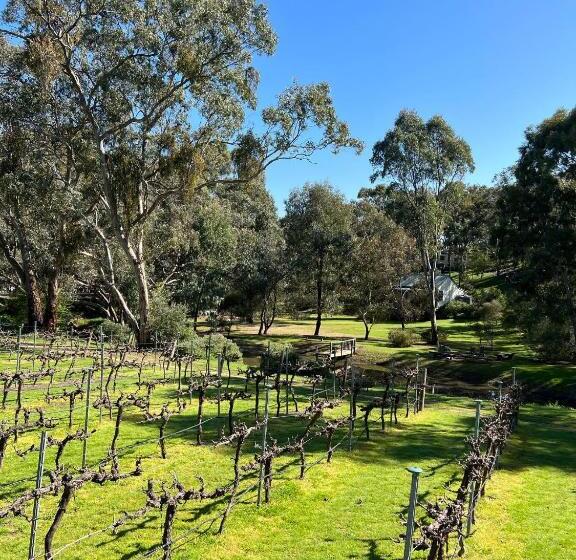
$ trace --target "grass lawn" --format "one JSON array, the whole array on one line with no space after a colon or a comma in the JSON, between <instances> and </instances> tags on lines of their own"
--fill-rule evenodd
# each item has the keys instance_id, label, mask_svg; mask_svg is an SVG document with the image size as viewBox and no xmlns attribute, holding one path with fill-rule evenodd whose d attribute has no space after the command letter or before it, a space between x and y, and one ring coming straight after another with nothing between
<instances>
[{"instance_id":1,"label":"grass lawn","mask_svg":"<svg viewBox=\"0 0 576 560\"><path fill-rule=\"evenodd\" d=\"M215 520L226 504L222 501L189 502L179 508L174 525L173 559L333 559L359 558L396 560L402 557L402 544L396 541L403 528L399 520L407 505L410 479L405 467L416 464L424 469L420 486L420 499L433 500L450 492L444 486L459 475L458 458L465 449L464 437L473 429L474 400L464 397L451 397L429 394L426 411L406 418L400 413L399 424L382 431L375 411L371 420L371 440L365 440L360 419L356 428L352 453L347 450L346 428L337 432L334 442L343 441L330 464L325 463L326 440L318 437L310 442L305 462L311 467L300 481L298 458L292 454L275 460L271 504L256 508L255 472L244 472L239 502L233 511L224 534L217 537ZM522 408L518 430L512 437L478 511L476 534L467 542L467 557L475 560L538 559L572 560L576 555L572 532L576 517L574 494L576 490L576 411L564 407L527 404ZM127 408L118 443L122 472L132 468L137 457L143 457L144 475L101 486L89 483L77 491L57 533L54 546L62 560L160 558L162 553L156 550L161 538L163 513L156 510L121 527L118 532L100 531L123 514L143 507L146 480L163 481L170 492L174 474L187 487L198 486L197 476L204 477L207 491L232 480L231 448L212 446L227 423L224 416L205 425L204 446L195 446L196 396L184 412L171 418L166 429L168 458L160 459L157 441L159 426L142 422L142 412ZM9 445L0 477L0 508L33 485L37 453L20 457L15 453L38 441L38 433L22 435L15 447ZM0 518L0 559L12 560L26 558L29 526L24 518ZM98 412L92 409L90 426L97 429L88 442L88 464L95 464L106 455L113 431L113 420L98 421ZM41 381L36 389L26 389L24 406L42 405L61 420L52 435L59 439L67 433L67 402L61 398L46 404ZM386 333L392 324L374 327L381 339L360 343L359 360L366 362L396 355L387 345ZM310 322L281 321L268 338L302 345ZM270 419L270 436L282 443L302 430L305 420L293 416ZM43 550L43 539L56 511L57 497L42 498L36 556ZM354 336L361 325L349 318L336 318L325 322L325 335ZM174 382L158 386L153 393L152 411L177 399ZM117 394L135 391L136 371L130 369L118 377ZM80 465L81 443L75 442L65 449L63 464ZM252 423L254 401L237 401L236 418ZM262 345L262 339L246 328L233 333L246 347ZM242 464L250 463L262 435L257 432L244 448ZM302 410L310 397L311 386L299 382L296 395ZM0 420L12 421L15 392L10 392L6 410L0 412ZM73 431L83 424L84 402L78 401L74 414ZM211 390L204 417L216 418L215 389ZM427 346L406 349L404 360L426 355ZM327 412L328 418L348 415L347 402ZM0 370L13 368L15 358L0 354ZM53 468L55 448L47 449L47 469ZM233 376L232 387L242 388L242 378ZM160 372L147 370L144 377L160 377ZM413 558L423 559L426 553L419 552ZM199 370L205 365L199 360L194 369ZM371 396L364 392L361 401Z\"/></svg>"},{"instance_id":2,"label":"grass lawn","mask_svg":"<svg viewBox=\"0 0 576 560\"><path fill-rule=\"evenodd\" d=\"M576 406L576 367L571 364L548 364L538 361L531 350L525 346L518 332L498 332L494 342L494 352L514 353L511 360L485 362L434 360L429 355L433 348L421 342L408 348L393 348L388 341L388 334L391 329L399 328L399 324L390 322L375 324L368 341L363 341L364 329L362 322L352 317L328 317L323 320L321 335L327 337L356 337L358 345L357 362L363 364L389 362L414 364L418 355L422 366L428 367L431 378L447 393L485 395L496 387L495 380L500 378L511 380L512 367L516 368L517 377L525 386L527 398L539 402L556 402ZM255 325L235 325L231 335L249 352L255 352L265 346L268 340L296 345L315 344L311 337L313 333L315 320L311 318L298 320L280 318L274 323L267 337L259 337ZM468 350L474 347L478 348L478 339L471 324L450 319L441 319L438 323L440 328L449 334L448 345L455 350ZM409 327L420 331L429 327L429 322L410 323Z\"/></svg>"}]
</instances>

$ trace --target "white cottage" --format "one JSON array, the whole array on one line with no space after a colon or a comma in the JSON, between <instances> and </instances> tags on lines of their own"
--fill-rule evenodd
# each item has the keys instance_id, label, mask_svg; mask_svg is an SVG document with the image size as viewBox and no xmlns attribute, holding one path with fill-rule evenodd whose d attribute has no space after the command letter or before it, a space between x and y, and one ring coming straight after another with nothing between
<instances>
[{"instance_id":1,"label":"white cottage","mask_svg":"<svg viewBox=\"0 0 576 560\"><path fill-rule=\"evenodd\" d=\"M454 282L452 278L446 274L442 274L438 272L436 275L437 303L437 308L441 308L450 302L456 300L468 303L472 303L472 298ZM401 280L400 285L400 290L411 290L419 284L425 281L423 273L414 273Z\"/></svg>"}]
</instances>

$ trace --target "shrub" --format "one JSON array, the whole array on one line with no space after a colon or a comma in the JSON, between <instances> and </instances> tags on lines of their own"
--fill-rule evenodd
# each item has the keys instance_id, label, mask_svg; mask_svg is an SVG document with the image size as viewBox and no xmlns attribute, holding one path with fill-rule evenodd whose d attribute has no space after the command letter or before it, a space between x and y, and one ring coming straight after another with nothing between
<instances>
[{"instance_id":1,"label":"shrub","mask_svg":"<svg viewBox=\"0 0 576 560\"><path fill-rule=\"evenodd\" d=\"M128 325L119 323L106 319L101 323L103 332L106 337L112 337L115 342L119 342L125 344L129 342L132 334L132 332Z\"/></svg>"},{"instance_id":2,"label":"shrub","mask_svg":"<svg viewBox=\"0 0 576 560\"><path fill-rule=\"evenodd\" d=\"M150 306L150 314L149 325L150 333L156 336L159 341L171 341L182 338L187 338L190 328L188 324L186 305L171 303L166 293L162 291L156 291L152 296Z\"/></svg>"},{"instance_id":3,"label":"shrub","mask_svg":"<svg viewBox=\"0 0 576 560\"><path fill-rule=\"evenodd\" d=\"M437 316L440 318L449 318L468 321L473 319L475 314L475 308L474 306L463 301L453 300L439 310Z\"/></svg>"},{"instance_id":4,"label":"shrub","mask_svg":"<svg viewBox=\"0 0 576 560\"><path fill-rule=\"evenodd\" d=\"M388 337L390 344L394 347L402 348L411 346L416 342L417 338L416 334L413 330L409 329L394 329L388 332Z\"/></svg>"},{"instance_id":5,"label":"shrub","mask_svg":"<svg viewBox=\"0 0 576 560\"><path fill-rule=\"evenodd\" d=\"M428 328L420 333L421 338L428 344L433 344L432 337L432 329ZM444 344L448 341L448 333L443 329L437 328L439 343Z\"/></svg>"}]
</instances>

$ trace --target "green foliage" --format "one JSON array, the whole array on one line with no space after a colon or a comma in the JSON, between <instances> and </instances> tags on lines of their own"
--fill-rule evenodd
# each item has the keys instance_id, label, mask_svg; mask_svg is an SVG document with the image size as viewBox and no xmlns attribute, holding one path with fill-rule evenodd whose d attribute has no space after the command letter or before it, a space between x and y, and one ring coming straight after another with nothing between
<instances>
[{"instance_id":1,"label":"green foliage","mask_svg":"<svg viewBox=\"0 0 576 560\"><path fill-rule=\"evenodd\" d=\"M422 340L428 344L435 344L432 328L428 328L420 332L420 336ZM442 344L447 343L449 338L449 334L447 330L440 328L438 328L437 332L438 342Z\"/></svg>"},{"instance_id":2,"label":"green foliage","mask_svg":"<svg viewBox=\"0 0 576 560\"><path fill-rule=\"evenodd\" d=\"M132 332L130 328L125 324L119 323L106 319L101 323L103 333L106 338L115 342L123 343L125 344L130 342L132 336Z\"/></svg>"},{"instance_id":3,"label":"green foliage","mask_svg":"<svg viewBox=\"0 0 576 560\"><path fill-rule=\"evenodd\" d=\"M149 324L151 333L161 341L170 341L182 338L184 339L190 336L189 332L190 328L187 317L187 308L183 305L170 302L167 294L163 291L155 291L153 295L150 307L150 315Z\"/></svg>"},{"instance_id":4,"label":"green foliage","mask_svg":"<svg viewBox=\"0 0 576 560\"><path fill-rule=\"evenodd\" d=\"M291 285L296 285L296 293L305 285L310 298L309 306L316 309L318 321L314 335L318 335L322 315L327 307L329 295L335 293L341 279L341 270L348 258L351 245L352 229L352 209L343 196L327 183L305 184L301 189L294 189L286 202L286 214L282 221L286 238L288 258L292 275L289 280Z\"/></svg>"},{"instance_id":5,"label":"green foliage","mask_svg":"<svg viewBox=\"0 0 576 560\"><path fill-rule=\"evenodd\" d=\"M459 300L453 300L439 310L438 317L443 318L452 318L452 319L469 321L474 319L476 310L475 306Z\"/></svg>"},{"instance_id":6,"label":"green foliage","mask_svg":"<svg viewBox=\"0 0 576 560\"><path fill-rule=\"evenodd\" d=\"M416 333L411 329L393 329L389 331L388 335L388 339L392 347L405 348L412 346L419 339Z\"/></svg>"}]
</instances>

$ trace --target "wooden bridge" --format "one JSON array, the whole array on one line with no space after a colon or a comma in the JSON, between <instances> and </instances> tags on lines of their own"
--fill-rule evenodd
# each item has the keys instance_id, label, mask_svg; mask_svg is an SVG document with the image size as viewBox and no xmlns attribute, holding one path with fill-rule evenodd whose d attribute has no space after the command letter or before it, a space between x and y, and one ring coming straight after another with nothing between
<instances>
[{"instance_id":1,"label":"wooden bridge","mask_svg":"<svg viewBox=\"0 0 576 560\"><path fill-rule=\"evenodd\" d=\"M356 353L356 339L354 338L338 341L332 341L316 346L316 355L319 356L328 357L332 359L341 359L352 356Z\"/></svg>"}]
</instances>

